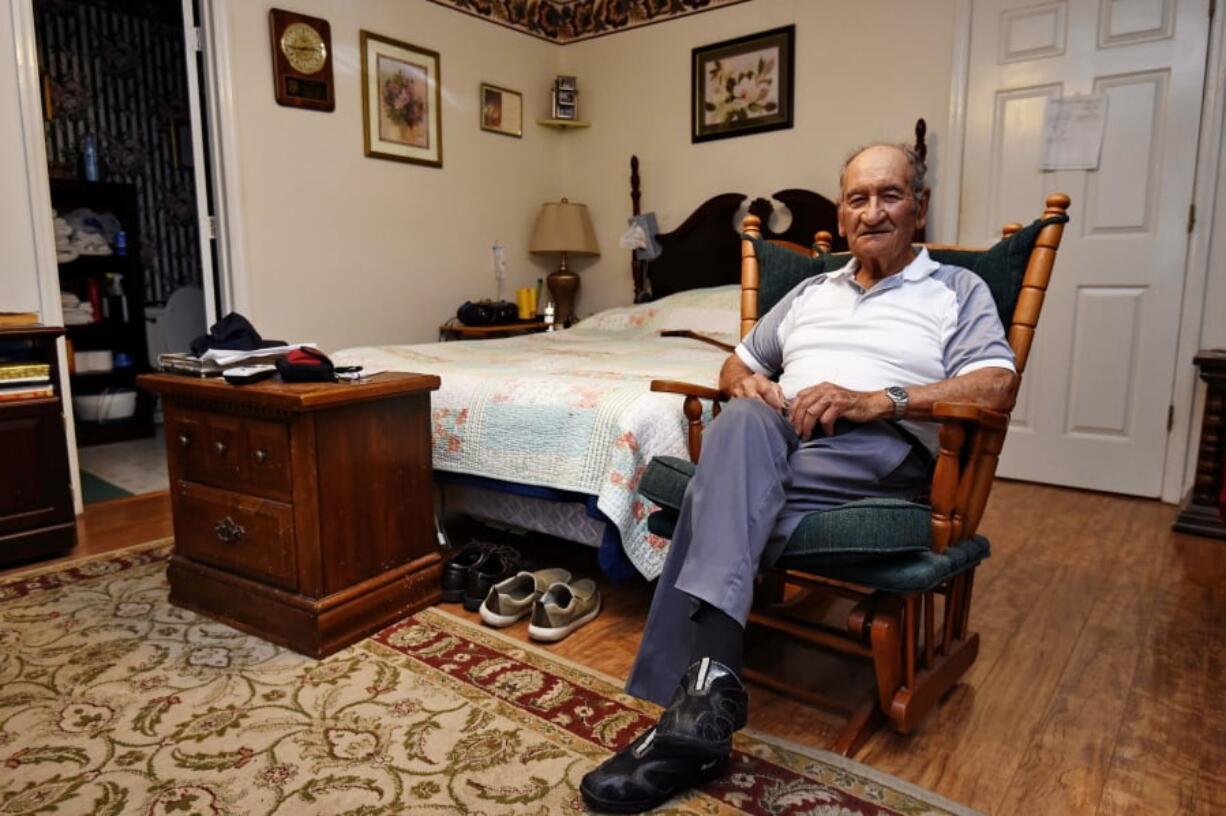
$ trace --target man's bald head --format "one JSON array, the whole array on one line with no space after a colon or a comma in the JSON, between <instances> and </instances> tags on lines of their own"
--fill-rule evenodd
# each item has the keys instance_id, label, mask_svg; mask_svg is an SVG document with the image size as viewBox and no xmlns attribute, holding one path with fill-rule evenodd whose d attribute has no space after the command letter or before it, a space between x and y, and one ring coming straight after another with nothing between
<instances>
[{"instance_id":1,"label":"man's bald head","mask_svg":"<svg viewBox=\"0 0 1226 816\"><path fill-rule=\"evenodd\" d=\"M926 176L927 168L924 159L911 147L905 144L884 142L876 142L856 148L847 157L841 166L839 181L841 199L845 190L845 185L848 167L860 156L868 151L889 150L896 151L901 154L907 163L909 170L909 181L912 192L918 199L926 189Z\"/></svg>"}]
</instances>

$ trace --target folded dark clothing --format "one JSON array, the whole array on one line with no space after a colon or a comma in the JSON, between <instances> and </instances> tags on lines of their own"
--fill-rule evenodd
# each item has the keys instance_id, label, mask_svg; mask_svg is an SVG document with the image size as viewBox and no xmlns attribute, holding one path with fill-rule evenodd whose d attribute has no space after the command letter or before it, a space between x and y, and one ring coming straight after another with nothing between
<instances>
[{"instance_id":1,"label":"folded dark clothing","mask_svg":"<svg viewBox=\"0 0 1226 816\"><path fill-rule=\"evenodd\" d=\"M264 340L248 319L236 312L231 312L220 319L211 327L209 333L197 337L190 345L190 350L193 355L200 356L210 349L247 351L285 345L283 340Z\"/></svg>"}]
</instances>

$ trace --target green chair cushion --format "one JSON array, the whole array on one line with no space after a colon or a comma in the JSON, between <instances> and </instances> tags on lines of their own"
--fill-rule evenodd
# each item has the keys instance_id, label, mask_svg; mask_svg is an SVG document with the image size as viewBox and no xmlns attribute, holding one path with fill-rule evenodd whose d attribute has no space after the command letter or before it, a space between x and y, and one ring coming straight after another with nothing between
<instances>
[{"instance_id":1,"label":"green chair cushion","mask_svg":"<svg viewBox=\"0 0 1226 816\"><path fill-rule=\"evenodd\" d=\"M990 556L990 543L984 536L976 536L951 546L943 553L939 554L929 551L869 562L816 566L809 562L797 563L790 560L786 554L778 562L778 566L805 570L827 578L858 584L882 591L911 593L931 590L949 578L971 568Z\"/></svg>"},{"instance_id":2,"label":"green chair cushion","mask_svg":"<svg viewBox=\"0 0 1226 816\"><path fill-rule=\"evenodd\" d=\"M843 564L929 551L931 544L930 522L932 509L925 505L897 499L869 498L852 502L826 510L808 514L797 527L788 541L781 557L808 570L818 570L832 564Z\"/></svg>"},{"instance_id":3,"label":"green chair cushion","mask_svg":"<svg viewBox=\"0 0 1226 816\"><path fill-rule=\"evenodd\" d=\"M653 459L641 478L638 489L640 494L659 506L675 513L679 512L686 489L696 470L696 465L688 460L678 457L658 456Z\"/></svg>"},{"instance_id":4,"label":"green chair cushion","mask_svg":"<svg viewBox=\"0 0 1226 816\"><path fill-rule=\"evenodd\" d=\"M1051 223L1065 223L1069 220L1067 214L1036 220L985 251L931 250L930 255L936 262L967 268L979 275L988 285L1004 326L1010 326L1028 259L1040 230ZM789 291L804 279L816 274L835 271L851 261L850 253L832 253L813 260L765 241L755 240L755 248L759 255L760 282L759 299L759 315L763 315Z\"/></svg>"},{"instance_id":5,"label":"green chair cushion","mask_svg":"<svg viewBox=\"0 0 1226 816\"><path fill-rule=\"evenodd\" d=\"M894 499L869 498L808 515L799 525L787 544L785 555L819 564L846 563L927 551L930 546L930 509L925 505ZM648 519L649 531L670 539L689 482L697 467L687 460L675 457L655 457L640 480L639 493L663 509L651 514Z\"/></svg>"},{"instance_id":6,"label":"green chair cushion","mask_svg":"<svg viewBox=\"0 0 1226 816\"><path fill-rule=\"evenodd\" d=\"M930 589L990 556L989 540L979 535L954 545L939 555L931 551L929 506L895 499L869 498L808 515L796 529L776 565L886 591L919 592ZM648 531L668 539L672 536L687 486L697 467L693 463L678 457L655 457L638 485L640 493L661 508L648 516Z\"/></svg>"}]
</instances>

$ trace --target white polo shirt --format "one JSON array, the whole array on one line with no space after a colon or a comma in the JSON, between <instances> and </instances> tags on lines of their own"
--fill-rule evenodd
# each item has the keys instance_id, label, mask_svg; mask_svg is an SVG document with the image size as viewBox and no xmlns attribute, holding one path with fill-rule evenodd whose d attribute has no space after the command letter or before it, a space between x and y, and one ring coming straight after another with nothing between
<instances>
[{"instance_id":1,"label":"white polo shirt","mask_svg":"<svg viewBox=\"0 0 1226 816\"><path fill-rule=\"evenodd\" d=\"M854 259L841 269L809 278L795 287L765 315L735 349L738 357L757 373L778 378L788 400L804 389L826 381L856 391L874 391L887 387L929 384L983 368L996 367L1015 371L1013 355L986 282L965 268L937 264L923 247L903 270L882 280L867 292L854 280L859 263ZM937 447L937 425L931 422L905 421L904 425L934 452Z\"/></svg>"}]
</instances>

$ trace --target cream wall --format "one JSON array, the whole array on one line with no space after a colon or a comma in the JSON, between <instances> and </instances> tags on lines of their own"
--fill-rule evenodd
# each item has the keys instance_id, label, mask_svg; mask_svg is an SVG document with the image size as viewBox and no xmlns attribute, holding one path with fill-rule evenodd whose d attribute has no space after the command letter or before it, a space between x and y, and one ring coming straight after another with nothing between
<instances>
[{"instance_id":1,"label":"cream wall","mask_svg":"<svg viewBox=\"0 0 1226 816\"><path fill-rule=\"evenodd\" d=\"M18 75L13 28L12 0L5 0L0 5L0 311L40 311L39 290L34 251L34 232L27 179L26 158L22 135L22 120L18 96Z\"/></svg>"},{"instance_id":2,"label":"cream wall","mask_svg":"<svg viewBox=\"0 0 1226 816\"><path fill-rule=\"evenodd\" d=\"M629 253L616 245L631 210L628 179L630 154L639 155L644 211L656 211L662 231L672 230L706 197L731 190L761 197L788 187L808 187L833 198L837 192L837 169L848 150L857 144L879 139L911 141L916 117L925 116L930 129L930 158L937 157L947 120L952 66L953 0L900 1L893 0L756 0L737 6L563 47L563 67L579 79L581 117L591 121L591 129L567 132L562 179L566 196L589 205L603 254L598 260L574 263L582 278L578 311L582 315L627 302L632 291ZM795 119L793 129L697 144L690 143L690 62L691 48L792 23L796 25ZM939 185L939 168L934 161L930 179Z\"/></svg>"},{"instance_id":3,"label":"cream wall","mask_svg":"<svg viewBox=\"0 0 1226 816\"><path fill-rule=\"evenodd\" d=\"M546 273L548 267L527 254L526 247L539 202L561 194L558 132L537 126L534 119L547 104L547 88L558 71L559 47L420 0L366 0L360 3L299 0L293 10L327 19L331 25L336 91L336 112L322 113L277 106L273 97L267 3L225 0L230 25L250 317L262 333L273 338L319 342L327 351L362 344L433 341L437 327L463 300L495 296L490 247L497 238L507 247L508 293ZM364 157L358 29L364 29L441 53L443 165L440 169ZM524 138L518 140L478 129L478 86L482 80L521 91L525 102Z\"/></svg>"}]
</instances>

